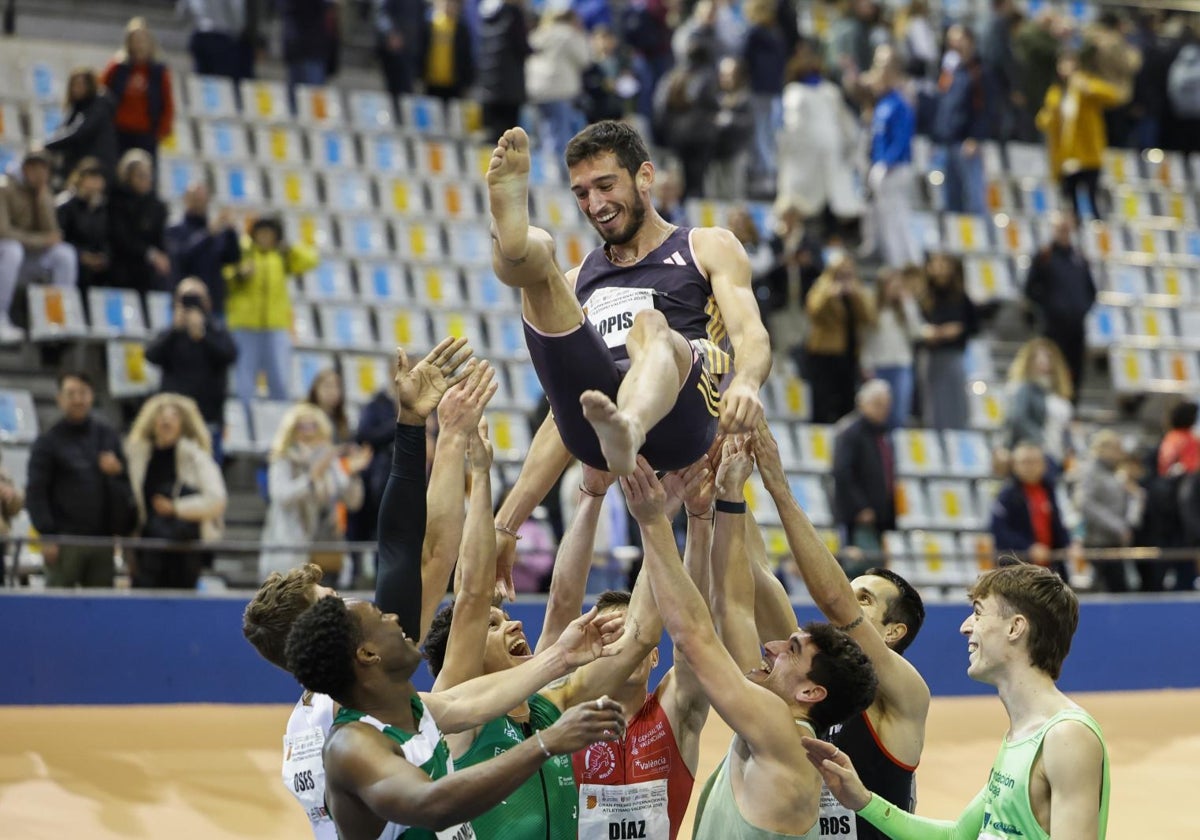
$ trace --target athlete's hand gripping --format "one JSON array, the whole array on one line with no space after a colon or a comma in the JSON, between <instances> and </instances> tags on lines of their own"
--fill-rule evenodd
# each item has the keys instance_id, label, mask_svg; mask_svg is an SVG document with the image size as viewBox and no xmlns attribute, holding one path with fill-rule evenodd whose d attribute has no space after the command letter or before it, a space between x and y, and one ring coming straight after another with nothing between
<instances>
[{"instance_id":1,"label":"athlete's hand gripping","mask_svg":"<svg viewBox=\"0 0 1200 840\"><path fill-rule=\"evenodd\" d=\"M745 484L753 471L754 463L748 437L744 435L727 437L723 447L721 463L716 473L716 491L719 498L725 501L743 501Z\"/></svg>"},{"instance_id":2,"label":"athlete's hand gripping","mask_svg":"<svg viewBox=\"0 0 1200 840\"><path fill-rule=\"evenodd\" d=\"M811 737L803 737L802 742L807 754L807 758L820 773L828 789L843 806L857 812L866 806L871 800L871 794L866 788L859 777L849 757L833 744Z\"/></svg>"},{"instance_id":3,"label":"athlete's hand gripping","mask_svg":"<svg viewBox=\"0 0 1200 840\"><path fill-rule=\"evenodd\" d=\"M589 612L578 617L567 626L552 647L561 653L565 662L572 670L587 664L600 657L612 655L617 652L615 642L619 640L621 633L621 626L615 626L607 617L601 618L597 608L593 607Z\"/></svg>"},{"instance_id":4,"label":"athlete's hand gripping","mask_svg":"<svg viewBox=\"0 0 1200 840\"><path fill-rule=\"evenodd\" d=\"M464 338L457 339L445 338L424 358L411 368L404 348L397 348L397 368L394 380L402 423L406 421L411 425L421 425L437 407L444 393L464 379L471 370L463 368L474 354Z\"/></svg>"},{"instance_id":5,"label":"athlete's hand gripping","mask_svg":"<svg viewBox=\"0 0 1200 840\"><path fill-rule=\"evenodd\" d=\"M723 434L742 434L752 432L764 415L764 411L757 387L735 377L721 398L720 406L719 429Z\"/></svg>"},{"instance_id":6,"label":"athlete's hand gripping","mask_svg":"<svg viewBox=\"0 0 1200 840\"><path fill-rule=\"evenodd\" d=\"M625 495L630 512L634 519L641 524L649 523L665 516L666 491L646 459L639 454L633 475L620 478L620 484Z\"/></svg>"},{"instance_id":7,"label":"athlete's hand gripping","mask_svg":"<svg viewBox=\"0 0 1200 840\"><path fill-rule=\"evenodd\" d=\"M495 371L487 361L477 362L473 359L469 364L466 379L446 392L438 407L438 420L442 434L459 434L470 438L475 437L488 402L496 392Z\"/></svg>"},{"instance_id":8,"label":"athlete's hand gripping","mask_svg":"<svg viewBox=\"0 0 1200 840\"><path fill-rule=\"evenodd\" d=\"M554 725L540 733L546 750L555 755L571 754L596 742L618 740L624 737L625 722L623 712L619 705L606 696L584 702L567 710Z\"/></svg>"}]
</instances>

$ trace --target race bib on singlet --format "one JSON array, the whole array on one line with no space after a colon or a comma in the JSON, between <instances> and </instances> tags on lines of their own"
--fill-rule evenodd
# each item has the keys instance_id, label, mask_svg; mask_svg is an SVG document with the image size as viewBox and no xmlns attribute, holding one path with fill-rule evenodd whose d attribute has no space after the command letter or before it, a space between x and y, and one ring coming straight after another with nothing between
<instances>
[{"instance_id":1,"label":"race bib on singlet","mask_svg":"<svg viewBox=\"0 0 1200 840\"><path fill-rule=\"evenodd\" d=\"M595 327L609 349L624 346L635 316L642 311L654 309L654 293L652 289L603 288L596 291L583 306L583 311L589 322Z\"/></svg>"},{"instance_id":2,"label":"race bib on singlet","mask_svg":"<svg viewBox=\"0 0 1200 840\"><path fill-rule=\"evenodd\" d=\"M469 822L435 832L436 840L478 840L473 828ZM410 829L406 826L397 826L390 823L377 840L399 840Z\"/></svg>"},{"instance_id":3,"label":"race bib on singlet","mask_svg":"<svg viewBox=\"0 0 1200 840\"><path fill-rule=\"evenodd\" d=\"M310 822L315 825L330 819L324 799L325 785L322 755L325 733L318 726L300 733L285 735L284 742L283 781L304 808Z\"/></svg>"},{"instance_id":4,"label":"race bib on singlet","mask_svg":"<svg viewBox=\"0 0 1200 840\"><path fill-rule=\"evenodd\" d=\"M826 786L822 785L819 818L820 838L832 838L858 840L856 813L840 804Z\"/></svg>"},{"instance_id":5,"label":"race bib on singlet","mask_svg":"<svg viewBox=\"0 0 1200 840\"><path fill-rule=\"evenodd\" d=\"M585 784L579 786L578 840L634 840L638 838L666 838L670 836L670 821L667 808L668 800L668 784L666 778L642 783L619 785L603 785Z\"/></svg>"}]
</instances>

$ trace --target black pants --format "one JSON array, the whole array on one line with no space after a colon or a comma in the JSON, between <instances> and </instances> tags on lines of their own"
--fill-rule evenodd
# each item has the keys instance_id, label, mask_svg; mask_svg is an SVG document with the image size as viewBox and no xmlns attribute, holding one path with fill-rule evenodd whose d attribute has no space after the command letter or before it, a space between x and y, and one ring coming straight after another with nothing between
<instances>
[{"instance_id":1,"label":"black pants","mask_svg":"<svg viewBox=\"0 0 1200 840\"><path fill-rule=\"evenodd\" d=\"M136 555L131 583L134 587L143 588L181 589L190 590L196 588L200 572L204 564L204 553L196 551L167 551L139 550Z\"/></svg>"},{"instance_id":2,"label":"black pants","mask_svg":"<svg viewBox=\"0 0 1200 840\"><path fill-rule=\"evenodd\" d=\"M1086 329L1083 323L1056 321L1044 325L1042 333L1060 349L1070 372L1073 389L1073 401L1077 403L1081 384L1086 353Z\"/></svg>"},{"instance_id":3,"label":"black pants","mask_svg":"<svg viewBox=\"0 0 1200 840\"><path fill-rule=\"evenodd\" d=\"M222 32L204 32L196 31L190 36L188 47L194 61L194 70L196 74L226 77L236 80L242 78L245 71L245 63L242 46L238 40L228 33Z\"/></svg>"},{"instance_id":4,"label":"black pants","mask_svg":"<svg viewBox=\"0 0 1200 840\"><path fill-rule=\"evenodd\" d=\"M403 49L397 51L389 50L384 43L378 43L377 48L377 54L383 73L385 85L390 94L394 97L411 94L414 89L416 78L416 62L411 52Z\"/></svg>"},{"instance_id":5,"label":"black pants","mask_svg":"<svg viewBox=\"0 0 1200 840\"><path fill-rule=\"evenodd\" d=\"M483 103L482 108L482 118L487 140L491 142L498 141L505 131L518 125L519 121L521 105L517 103Z\"/></svg>"},{"instance_id":6,"label":"black pants","mask_svg":"<svg viewBox=\"0 0 1200 840\"><path fill-rule=\"evenodd\" d=\"M1079 171L1063 177L1061 184L1062 193L1065 200L1074 211L1077 221L1082 221L1081 209L1079 199L1079 191L1081 187L1086 192L1094 217L1098 220L1103 220L1103 212L1100 205L1098 188L1100 175L1100 170L1089 170Z\"/></svg>"},{"instance_id":7,"label":"black pants","mask_svg":"<svg viewBox=\"0 0 1200 840\"><path fill-rule=\"evenodd\" d=\"M855 405L855 396L860 376L856 358L845 354L833 355L818 354L804 351L802 355L801 369L811 388L812 422L820 424L833 424L852 411Z\"/></svg>"}]
</instances>

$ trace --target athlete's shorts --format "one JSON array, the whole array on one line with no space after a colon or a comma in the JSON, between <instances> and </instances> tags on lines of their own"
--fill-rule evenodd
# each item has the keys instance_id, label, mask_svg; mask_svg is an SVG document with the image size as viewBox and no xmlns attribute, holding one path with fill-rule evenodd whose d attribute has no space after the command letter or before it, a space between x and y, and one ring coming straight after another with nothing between
<instances>
[{"instance_id":1,"label":"athlete's shorts","mask_svg":"<svg viewBox=\"0 0 1200 840\"><path fill-rule=\"evenodd\" d=\"M525 335L532 362L549 401L560 434L569 451L586 464L602 470L608 469L595 432L583 413L579 398L587 390L598 390L616 402L619 387L630 366L629 360L617 361L594 326L586 320L580 327L564 335L546 336L525 324ZM706 454L716 434L719 405L719 389L715 376L722 368L712 369L720 351L707 342L692 342L692 367L671 411L649 431L641 453L656 471L669 471L687 468Z\"/></svg>"}]
</instances>

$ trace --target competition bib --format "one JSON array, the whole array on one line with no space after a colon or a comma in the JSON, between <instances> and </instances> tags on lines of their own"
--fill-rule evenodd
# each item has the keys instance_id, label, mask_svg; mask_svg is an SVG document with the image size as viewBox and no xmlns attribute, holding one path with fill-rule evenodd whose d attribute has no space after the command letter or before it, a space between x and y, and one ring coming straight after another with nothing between
<instances>
[{"instance_id":1,"label":"competition bib","mask_svg":"<svg viewBox=\"0 0 1200 840\"><path fill-rule=\"evenodd\" d=\"M854 840L858 839L856 816L855 812L841 805L824 784L821 793L819 820L820 838L833 838Z\"/></svg>"},{"instance_id":2,"label":"competition bib","mask_svg":"<svg viewBox=\"0 0 1200 840\"><path fill-rule=\"evenodd\" d=\"M308 819L315 825L330 820L324 799L325 785L322 755L325 733L321 728L316 727L297 734L284 735L284 759L282 769L284 783L305 809Z\"/></svg>"},{"instance_id":3,"label":"competition bib","mask_svg":"<svg viewBox=\"0 0 1200 840\"><path fill-rule=\"evenodd\" d=\"M583 312L589 321L598 331L609 349L625 346L627 336L633 325L634 316L639 312L654 309L654 291L649 289L603 288L596 291L583 306Z\"/></svg>"},{"instance_id":4,"label":"competition bib","mask_svg":"<svg viewBox=\"0 0 1200 840\"><path fill-rule=\"evenodd\" d=\"M619 785L604 785L586 784L578 786L580 801L578 827L578 840L634 840L638 838L658 839L670 837L670 822L667 808L668 784L666 778L642 783Z\"/></svg>"},{"instance_id":5,"label":"competition bib","mask_svg":"<svg viewBox=\"0 0 1200 840\"><path fill-rule=\"evenodd\" d=\"M437 840L476 840L477 836L471 824L465 823L433 833ZM399 840L411 829L406 826L400 826L389 823L377 840Z\"/></svg>"}]
</instances>

